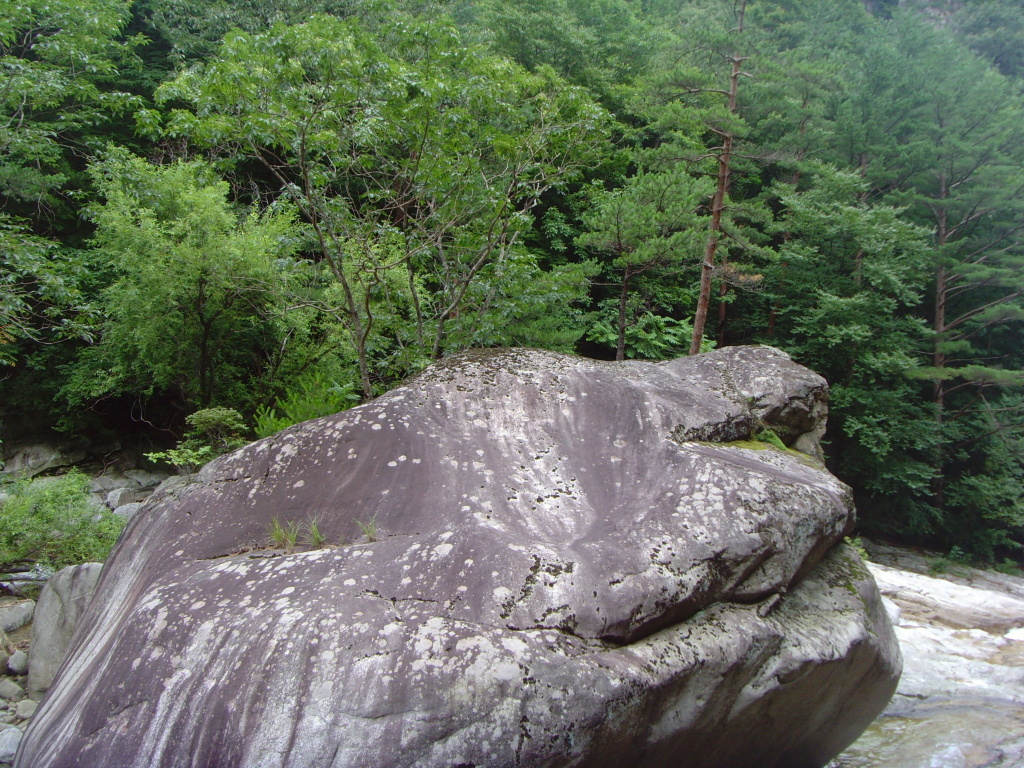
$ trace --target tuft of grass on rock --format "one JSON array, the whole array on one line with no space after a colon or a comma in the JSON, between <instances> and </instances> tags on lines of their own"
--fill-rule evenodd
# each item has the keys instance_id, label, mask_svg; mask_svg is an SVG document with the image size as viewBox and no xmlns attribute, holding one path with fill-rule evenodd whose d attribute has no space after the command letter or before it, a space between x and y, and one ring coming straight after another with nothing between
<instances>
[{"instance_id":1,"label":"tuft of grass on rock","mask_svg":"<svg viewBox=\"0 0 1024 768\"><path fill-rule=\"evenodd\" d=\"M278 548L282 549L287 553L293 552L297 544L300 531L300 523L293 521L282 523L275 517L271 520L270 527L268 534L271 545Z\"/></svg>"},{"instance_id":2,"label":"tuft of grass on rock","mask_svg":"<svg viewBox=\"0 0 1024 768\"><path fill-rule=\"evenodd\" d=\"M376 542L378 539L378 529L376 519L376 513L366 522L357 520L356 523L368 541L369 542Z\"/></svg>"},{"instance_id":3,"label":"tuft of grass on rock","mask_svg":"<svg viewBox=\"0 0 1024 768\"><path fill-rule=\"evenodd\" d=\"M318 523L318 518L314 517L310 517L305 524L304 528L306 543L314 550L323 548L326 544L326 538L319 528Z\"/></svg>"}]
</instances>

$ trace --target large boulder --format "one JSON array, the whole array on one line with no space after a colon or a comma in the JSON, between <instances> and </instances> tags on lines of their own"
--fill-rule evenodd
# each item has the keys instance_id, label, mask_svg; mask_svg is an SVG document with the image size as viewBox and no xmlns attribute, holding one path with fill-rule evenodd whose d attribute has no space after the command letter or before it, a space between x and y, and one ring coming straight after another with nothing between
<instances>
[{"instance_id":1,"label":"large boulder","mask_svg":"<svg viewBox=\"0 0 1024 768\"><path fill-rule=\"evenodd\" d=\"M33 477L49 470L69 468L86 459L87 453L83 446L77 445L54 445L46 443L37 443L12 449L3 463L1 474L17 477Z\"/></svg>"},{"instance_id":2,"label":"large boulder","mask_svg":"<svg viewBox=\"0 0 1024 768\"><path fill-rule=\"evenodd\" d=\"M31 638L31 654L28 671L29 696L38 697L49 687L70 645L74 632L92 597L102 568L102 563L86 563L62 569L49 579L41 591L33 622Z\"/></svg>"},{"instance_id":3,"label":"large boulder","mask_svg":"<svg viewBox=\"0 0 1024 768\"><path fill-rule=\"evenodd\" d=\"M185 766L336 767L601 766L820 767L854 739L890 699L899 675L899 653L873 580L852 551L837 545L854 521L849 491L806 455L750 440L770 430L790 444L812 445L823 424L827 391L824 381L771 348L736 348L665 363L608 364L534 351L487 352L453 358L365 406L292 428L212 462L191 485L159 489L130 523L109 562L69 655L20 746L18 768ZM315 524L333 546L311 551L267 548L274 520L283 527Z\"/></svg>"}]
</instances>

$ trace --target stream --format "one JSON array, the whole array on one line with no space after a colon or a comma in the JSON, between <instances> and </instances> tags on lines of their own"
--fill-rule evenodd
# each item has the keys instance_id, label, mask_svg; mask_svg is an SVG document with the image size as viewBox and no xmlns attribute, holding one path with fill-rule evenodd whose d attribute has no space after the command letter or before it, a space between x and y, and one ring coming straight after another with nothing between
<instances>
[{"instance_id":1,"label":"stream","mask_svg":"<svg viewBox=\"0 0 1024 768\"><path fill-rule=\"evenodd\" d=\"M888 708L848 750L830 764L830 768L1024 768L1024 579L958 566L948 568L948 573L929 574L930 560L911 552L873 545L868 548L874 562L869 565L887 602L904 657L904 672L898 689Z\"/></svg>"}]
</instances>

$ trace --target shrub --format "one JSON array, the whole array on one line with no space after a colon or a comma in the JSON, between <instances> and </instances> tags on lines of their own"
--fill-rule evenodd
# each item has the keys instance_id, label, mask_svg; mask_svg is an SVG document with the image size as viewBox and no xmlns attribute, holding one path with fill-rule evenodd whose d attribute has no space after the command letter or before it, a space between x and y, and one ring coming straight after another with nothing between
<instances>
[{"instance_id":1,"label":"shrub","mask_svg":"<svg viewBox=\"0 0 1024 768\"><path fill-rule=\"evenodd\" d=\"M19 481L10 486L10 495L0 506L0 571L24 564L36 563L56 569L85 562L105 560L124 525L124 520L93 501L87 492L88 476L75 472L61 477Z\"/></svg>"},{"instance_id":2,"label":"shrub","mask_svg":"<svg viewBox=\"0 0 1024 768\"><path fill-rule=\"evenodd\" d=\"M154 462L167 461L189 476L207 462L218 456L245 445L247 441L242 435L245 430L245 424L241 416L236 410L223 407L213 407L198 411L185 418L190 427L182 441L173 449L145 454L146 458Z\"/></svg>"},{"instance_id":3,"label":"shrub","mask_svg":"<svg viewBox=\"0 0 1024 768\"><path fill-rule=\"evenodd\" d=\"M333 414L353 406L358 402L359 398L352 383L339 384L320 373L314 373L303 377L289 389L284 397L278 399L273 408L261 407L257 409L255 416L255 432L259 438L267 437L290 426L312 419Z\"/></svg>"},{"instance_id":4,"label":"shrub","mask_svg":"<svg viewBox=\"0 0 1024 768\"><path fill-rule=\"evenodd\" d=\"M246 431L246 425L241 415L234 409L223 407L212 407L197 411L185 418L190 427L181 446L193 449L209 446L215 455L220 455L245 445L247 441L243 436Z\"/></svg>"}]
</instances>

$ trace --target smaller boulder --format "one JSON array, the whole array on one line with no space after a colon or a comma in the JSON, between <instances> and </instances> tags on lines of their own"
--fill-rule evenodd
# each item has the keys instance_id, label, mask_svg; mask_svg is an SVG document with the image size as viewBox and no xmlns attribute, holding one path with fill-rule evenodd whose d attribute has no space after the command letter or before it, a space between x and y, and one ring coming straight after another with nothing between
<instances>
[{"instance_id":1,"label":"smaller boulder","mask_svg":"<svg viewBox=\"0 0 1024 768\"><path fill-rule=\"evenodd\" d=\"M73 634L93 595L102 567L101 563L86 563L78 566L70 566L61 570L48 581L41 592L32 628L31 642L32 652L29 662L28 675L28 687L31 696L36 697L48 688L69 647Z\"/></svg>"},{"instance_id":2,"label":"smaller boulder","mask_svg":"<svg viewBox=\"0 0 1024 768\"><path fill-rule=\"evenodd\" d=\"M125 476L137 482L141 488L154 488L170 476L167 472L152 472L145 470L126 470L124 473Z\"/></svg>"},{"instance_id":3,"label":"smaller boulder","mask_svg":"<svg viewBox=\"0 0 1024 768\"><path fill-rule=\"evenodd\" d=\"M24 733L19 728L9 728L4 730L0 731L0 763L12 763Z\"/></svg>"},{"instance_id":4,"label":"smaller boulder","mask_svg":"<svg viewBox=\"0 0 1024 768\"><path fill-rule=\"evenodd\" d=\"M9 701L19 700L24 698L24 689L12 680L8 678L0 678L0 698Z\"/></svg>"},{"instance_id":5,"label":"smaller boulder","mask_svg":"<svg viewBox=\"0 0 1024 768\"><path fill-rule=\"evenodd\" d=\"M29 699L25 699L17 703L15 714L17 718L24 720L30 719L34 715L38 705L36 701Z\"/></svg>"},{"instance_id":6,"label":"smaller boulder","mask_svg":"<svg viewBox=\"0 0 1024 768\"><path fill-rule=\"evenodd\" d=\"M126 504L138 502L138 497L135 489L124 487L115 489L109 492L106 497L106 504L110 509L115 509Z\"/></svg>"},{"instance_id":7,"label":"smaller boulder","mask_svg":"<svg viewBox=\"0 0 1024 768\"><path fill-rule=\"evenodd\" d=\"M113 475L102 475L92 479L88 485L88 490L92 493L105 495L111 491L124 486L123 478Z\"/></svg>"},{"instance_id":8,"label":"smaller boulder","mask_svg":"<svg viewBox=\"0 0 1024 768\"><path fill-rule=\"evenodd\" d=\"M186 475L171 475L161 482L156 488L153 493L161 493L174 496L182 489L190 485L195 479Z\"/></svg>"},{"instance_id":9,"label":"smaller boulder","mask_svg":"<svg viewBox=\"0 0 1024 768\"><path fill-rule=\"evenodd\" d=\"M23 675L27 674L29 663L29 658L27 653L22 650L18 650L8 659L6 667L7 671L13 675Z\"/></svg>"},{"instance_id":10,"label":"smaller boulder","mask_svg":"<svg viewBox=\"0 0 1024 768\"><path fill-rule=\"evenodd\" d=\"M133 502L118 506L114 510L114 514L124 518L126 521L132 519L144 505L140 502Z\"/></svg>"},{"instance_id":11,"label":"smaller boulder","mask_svg":"<svg viewBox=\"0 0 1024 768\"><path fill-rule=\"evenodd\" d=\"M31 600L24 600L17 602L0 606L0 630L6 633L14 631L26 625L32 620L36 604Z\"/></svg>"}]
</instances>

